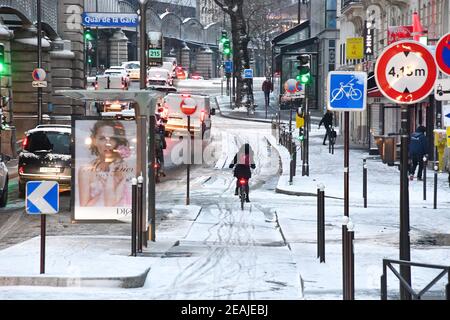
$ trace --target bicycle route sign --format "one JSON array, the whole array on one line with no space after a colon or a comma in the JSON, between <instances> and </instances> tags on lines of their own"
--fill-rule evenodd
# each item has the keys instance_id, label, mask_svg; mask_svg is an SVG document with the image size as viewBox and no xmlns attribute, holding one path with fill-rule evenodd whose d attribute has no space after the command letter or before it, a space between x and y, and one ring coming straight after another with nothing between
<instances>
[{"instance_id":1,"label":"bicycle route sign","mask_svg":"<svg viewBox=\"0 0 450 320\"><path fill-rule=\"evenodd\" d=\"M331 71L328 75L328 89L329 95L327 101L327 109L334 111L364 111L366 108L367 86L367 73L361 72Z\"/></svg>"},{"instance_id":2,"label":"bicycle route sign","mask_svg":"<svg viewBox=\"0 0 450 320\"><path fill-rule=\"evenodd\" d=\"M384 50L377 60L375 67L375 77L377 85L380 91L385 97L398 104L413 104L420 101L425 98L433 91L438 74L436 62L431 52L420 42L406 40L393 43Z\"/></svg>"}]
</instances>

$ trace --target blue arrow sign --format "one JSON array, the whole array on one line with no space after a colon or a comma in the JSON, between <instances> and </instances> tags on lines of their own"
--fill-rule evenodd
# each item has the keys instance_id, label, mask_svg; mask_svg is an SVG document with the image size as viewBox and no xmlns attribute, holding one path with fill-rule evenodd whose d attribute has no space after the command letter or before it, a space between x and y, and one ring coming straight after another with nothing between
<instances>
[{"instance_id":1,"label":"blue arrow sign","mask_svg":"<svg viewBox=\"0 0 450 320\"><path fill-rule=\"evenodd\" d=\"M450 113L448 114L446 114L445 117L450 118Z\"/></svg>"},{"instance_id":2,"label":"blue arrow sign","mask_svg":"<svg viewBox=\"0 0 450 320\"><path fill-rule=\"evenodd\" d=\"M228 73L232 73L233 71L233 62L229 60L227 62L226 60L224 64L225 66L225 72Z\"/></svg>"},{"instance_id":3,"label":"blue arrow sign","mask_svg":"<svg viewBox=\"0 0 450 320\"><path fill-rule=\"evenodd\" d=\"M252 79L253 77L253 70L251 69L244 69L244 79Z\"/></svg>"},{"instance_id":4,"label":"blue arrow sign","mask_svg":"<svg viewBox=\"0 0 450 320\"><path fill-rule=\"evenodd\" d=\"M59 184L54 181L34 181L26 183L26 210L28 214L53 214L58 213L59 209Z\"/></svg>"},{"instance_id":5,"label":"blue arrow sign","mask_svg":"<svg viewBox=\"0 0 450 320\"><path fill-rule=\"evenodd\" d=\"M331 71L328 76L328 100L327 106L329 110L338 111L364 111L366 107L367 85L367 73L362 72Z\"/></svg>"}]
</instances>

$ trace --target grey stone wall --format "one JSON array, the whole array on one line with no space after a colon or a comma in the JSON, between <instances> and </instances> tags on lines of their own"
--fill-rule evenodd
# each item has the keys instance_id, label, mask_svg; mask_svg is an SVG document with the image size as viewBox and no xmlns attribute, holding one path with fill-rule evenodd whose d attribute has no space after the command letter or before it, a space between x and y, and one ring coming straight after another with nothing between
<instances>
[{"instance_id":1,"label":"grey stone wall","mask_svg":"<svg viewBox=\"0 0 450 320\"><path fill-rule=\"evenodd\" d=\"M202 48L198 54L197 58L196 71L200 73L205 79L207 79L211 78L214 72L213 67L212 58L213 52L207 47L205 48Z\"/></svg>"},{"instance_id":2,"label":"grey stone wall","mask_svg":"<svg viewBox=\"0 0 450 320\"><path fill-rule=\"evenodd\" d=\"M109 40L110 50L110 66L120 66L124 62L128 61L128 39L121 29L115 32Z\"/></svg>"},{"instance_id":3,"label":"grey stone wall","mask_svg":"<svg viewBox=\"0 0 450 320\"><path fill-rule=\"evenodd\" d=\"M17 137L20 140L23 136L25 131L36 126L38 119L37 88L32 88L32 72L37 66L37 31L35 27L28 26L14 32L14 38L11 43L11 52L12 88L14 100L14 122L16 127ZM46 40L42 38L42 67L47 73L46 80L49 86L42 89L42 112L47 114L47 105L50 99L52 81L51 66L49 63L49 57L50 43Z\"/></svg>"}]
</instances>

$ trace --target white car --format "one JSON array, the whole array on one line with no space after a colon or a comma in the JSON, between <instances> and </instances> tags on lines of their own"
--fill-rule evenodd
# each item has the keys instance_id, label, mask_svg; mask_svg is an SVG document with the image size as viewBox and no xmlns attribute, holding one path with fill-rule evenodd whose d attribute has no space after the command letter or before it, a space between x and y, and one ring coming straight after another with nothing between
<instances>
[{"instance_id":1,"label":"white car","mask_svg":"<svg viewBox=\"0 0 450 320\"><path fill-rule=\"evenodd\" d=\"M8 169L5 163L11 159L8 156L4 155L0 155L0 207L4 207L7 205L8 195L8 188L9 178Z\"/></svg>"},{"instance_id":2,"label":"white car","mask_svg":"<svg viewBox=\"0 0 450 320\"><path fill-rule=\"evenodd\" d=\"M147 75L147 81L149 86L172 86L173 84L173 80L170 73L167 69L153 67L148 70Z\"/></svg>"},{"instance_id":3,"label":"white car","mask_svg":"<svg viewBox=\"0 0 450 320\"><path fill-rule=\"evenodd\" d=\"M125 68L126 71L130 80L139 80L140 78L140 61L128 61L130 62L126 62L122 63L122 67Z\"/></svg>"}]
</instances>

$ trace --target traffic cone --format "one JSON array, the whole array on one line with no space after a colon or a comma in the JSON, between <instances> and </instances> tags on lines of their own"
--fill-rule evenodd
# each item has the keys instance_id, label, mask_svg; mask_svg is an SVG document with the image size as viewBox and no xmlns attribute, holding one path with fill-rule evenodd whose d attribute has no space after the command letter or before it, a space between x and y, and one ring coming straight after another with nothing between
<instances>
[{"instance_id":1,"label":"traffic cone","mask_svg":"<svg viewBox=\"0 0 450 320\"><path fill-rule=\"evenodd\" d=\"M413 38L415 41L419 41L421 36L425 35L425 33L422 25L420 21L420 18L417 12L414 12L412 17L413 31Z\"/></svg>"}]
</instances>

